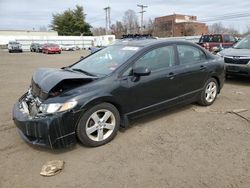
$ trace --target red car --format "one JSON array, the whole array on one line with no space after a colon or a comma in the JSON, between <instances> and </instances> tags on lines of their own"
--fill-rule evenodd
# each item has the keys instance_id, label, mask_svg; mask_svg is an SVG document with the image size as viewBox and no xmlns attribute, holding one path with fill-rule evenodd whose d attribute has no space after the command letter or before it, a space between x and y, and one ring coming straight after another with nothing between
<instances>
[{"instance_id":1,"label":"red car","mask_svg":"<svg viewBox=\"0 0 250 188\"><path fill-rule=\"evenodd\" d=\"M42 50L42 52L47 54L54 53L59 53L60 54L61 53L61 49L60 49L59 45L55 44L44 44Z\"/></svg>"},{"instance_id":2,"label":"red car","mask_svg":"<svg viewBox=\"0 0 250 188\"><path fill-rule=\"evenodd\" d=\"M202 35L200 39L198 44L208 50L212 52L216 52L216 53L221 50L225 48L229 48L233 46L237 41L235 37L233 35L229 34L208 34L206 35Z\"/></svg>"}]
</instances>

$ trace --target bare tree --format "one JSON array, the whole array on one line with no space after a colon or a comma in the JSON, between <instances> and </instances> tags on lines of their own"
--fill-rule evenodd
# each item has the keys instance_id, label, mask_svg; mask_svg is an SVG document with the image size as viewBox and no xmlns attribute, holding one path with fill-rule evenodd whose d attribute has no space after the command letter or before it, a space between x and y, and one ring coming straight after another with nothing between
<instances>
[{"instance_id":1,"label":"bare tree","mask_svg":"<svg viewBox=\"0 0 250 188\"><path fill-rule=\"evenodd\" d=\"M215 23L209 26L209 32L212 33L224 33L235 34L239 34L239 33L233 26L229 27L225 27L220 21L219 23Z\"/></svg>"},{"instance_id":2,"label":"bare tree","mask_svg":"<svg viewBox=\"0 0 250 188\"><path fill-rule=\"evenodd\" d=\"M92 28L91 31L95 37L96 36L105 35L106 33L106 29L102 27L97 27L99 28Z\"/></svg>"},{"instance_id":3,"label":"bare tree","mask_svg":"<svg viewBox=\"0 0 250 188\"><path fill-rule=\"evenodd\" d=\"M119 21L115 21L117 22L111 26L112 34L113 34L117 37L115 38L121 38L122 36L122 35L126 34L125 31L125 29L123 23Z\"/></svg>"},{"instance_id":4,"label":"bare tree","mask_svg":"<svg viewBox=\"0 0 250 188\"><path fill-rule=\"evenodd\" d=\"M153 20L151 19L149 19L146 24L146 27L144 33L147 34L153 34L155 28L155 24Z\"/></svg>"},{"instance_id":5,"label":"bare tree","mask_svg":"<svg viewBox=\"0 0 250 188\"><path fill-rule=\"evenodd\" d=\"M128 10L124 13L123 20L123 24L126 34L132 34L139 33L139 27L138 18L134 10L128 9L130 10Z\"/></svg>"},{"instance_id":6,"label":"bare tree","mask_svg":"<svg viewBox=\"0 0 250 188\"><path fill-rule=\"evenodd\" d=\"M246 28L246 30L243 34L243 36L250 35L250 26L249 24Z\"/></svg>"}]
</instances>

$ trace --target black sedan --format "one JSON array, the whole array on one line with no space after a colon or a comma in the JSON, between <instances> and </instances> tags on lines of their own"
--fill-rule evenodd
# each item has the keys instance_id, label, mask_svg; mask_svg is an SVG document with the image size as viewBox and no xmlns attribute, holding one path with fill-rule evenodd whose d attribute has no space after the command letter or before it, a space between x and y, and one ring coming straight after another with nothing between
<instances>
[{"instance_id":1,"label":"black sedan","mask_svg":"<svg viewBox=\"0 0 250 188\"><path fill-rule=\"evenodd\" d=\"M214 102L224 83L224 66L223 59L211 54L195 44L183 41L161 41L147 39L149 40L136 40L117 43L91 55L70 66L59 69L39 69L34 73L29 91L22 96L14 106L13 111L13 119L21 136L29 143L39 145L55 148L67 147L73 145L78 139L84 146L99 146L105 144L114 138L120 126L126 127L130 119L150 112L188 103L197 102L205 106L210 105Z\"/></svg>"},{"instance_id":2,"label":"black sedan","mask_svg":"<svg viewBox=\"0 0 250 188\"><path fill-rule=\"evenodd\" d=\"M36 43L32 43L30 46L30 51L33 52L42 52L42 44Z\"/></svg>"}]
</instances>

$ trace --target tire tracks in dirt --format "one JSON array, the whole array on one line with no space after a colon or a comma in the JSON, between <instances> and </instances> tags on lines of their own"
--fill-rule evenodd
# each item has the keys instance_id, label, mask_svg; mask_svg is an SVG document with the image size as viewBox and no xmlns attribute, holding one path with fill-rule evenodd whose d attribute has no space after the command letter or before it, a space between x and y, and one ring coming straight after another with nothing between
<instances>
[{"instance_id":1,"label":"tire tracks in dirt","mask_svg":"<svg viewBox=\"0 0 250 188\"><path fill-rule=\"evenodd\" d=\"M13 122L14 121L7 121L7 122L0 124L0 132L3 132L8 130L16 128L15 127L15 126Z\"/></svg>"}]
</instances>

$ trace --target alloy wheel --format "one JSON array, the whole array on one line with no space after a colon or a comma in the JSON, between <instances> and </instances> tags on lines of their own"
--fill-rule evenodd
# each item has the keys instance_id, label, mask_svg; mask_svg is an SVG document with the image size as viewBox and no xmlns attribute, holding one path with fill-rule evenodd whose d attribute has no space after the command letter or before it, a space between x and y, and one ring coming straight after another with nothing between
<instances>
[{"instance_id":1,"label":"alloy wheel","mask_svg":"<svg viewBox=\"0 0 250 188\"><path fill-rule=\"evenodd\" d=\"M210 103L214 101L216 97L217 93L217 84L214 82L212 81L208 83L205 91L205 97L206 101Z\"/></svg>"},{"instance_id":2,"label":"alloy wheel","mask_svg":"<svg viewBox=\"0 0 250 188\"><path fill-rule=\"evenodd\" d=\"M115 129L116 121L114 114L110 111L106 109L102 109L95 112L89 117L87 121L85 131L86 129L86 134L88 137L90 139L94 141L101 141L105 140L110 137L110 136L114 130Z\"/></svg>"}]
</instances>

